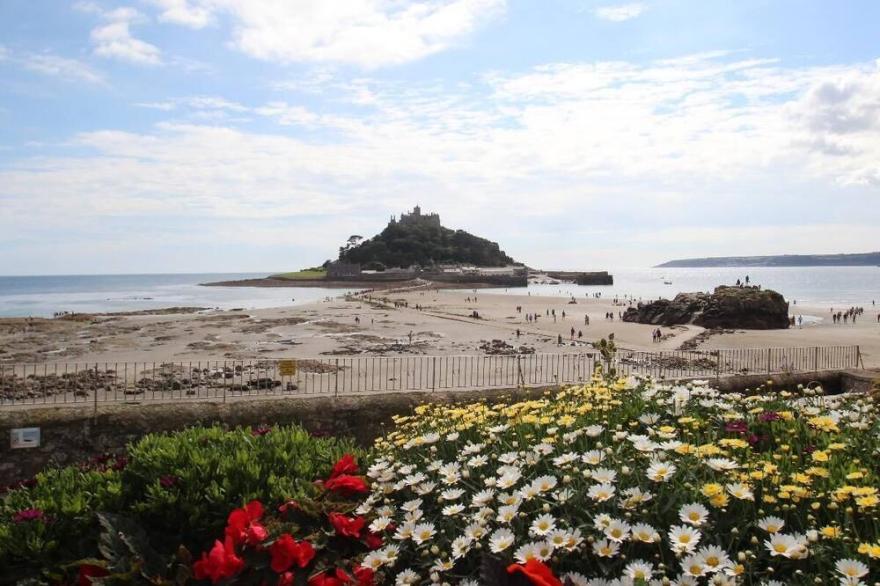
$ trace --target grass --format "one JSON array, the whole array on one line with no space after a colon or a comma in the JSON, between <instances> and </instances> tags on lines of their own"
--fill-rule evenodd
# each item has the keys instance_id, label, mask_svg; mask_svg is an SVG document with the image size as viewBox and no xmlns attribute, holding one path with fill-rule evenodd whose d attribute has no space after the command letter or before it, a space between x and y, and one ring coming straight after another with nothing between
<instances>
[{"instance_id":1,"label":"grass","mask_svg":"<svg viewBox=\"0 0 880 586\"><path fill-rule=\"evenodd\" d=\"M272 275L271 278L294 280L303 280L322 279L326 278L326 270L300 270L302 271L289 272Z\"/></svg>"}]
</instances>

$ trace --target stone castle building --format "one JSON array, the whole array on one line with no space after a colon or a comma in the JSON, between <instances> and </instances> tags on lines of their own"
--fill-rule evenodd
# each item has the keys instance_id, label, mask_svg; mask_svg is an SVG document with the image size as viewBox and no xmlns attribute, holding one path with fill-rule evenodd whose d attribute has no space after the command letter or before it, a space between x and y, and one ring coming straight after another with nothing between
<instances>
[{"instance_id":1,"label":"stone castle building","mask_svg":"<svg viewBox=\"0 0 880 586\"><path fill-rule=\"evenodd\" d=\"M417 224L430 225L440 227L441 225L438 213L422 214L420 206L416 205L411 213L402 213L399 220L396 220L392 215L390 222L393 224L399 221L402 224Z\"/></svg>"}]
</instances>

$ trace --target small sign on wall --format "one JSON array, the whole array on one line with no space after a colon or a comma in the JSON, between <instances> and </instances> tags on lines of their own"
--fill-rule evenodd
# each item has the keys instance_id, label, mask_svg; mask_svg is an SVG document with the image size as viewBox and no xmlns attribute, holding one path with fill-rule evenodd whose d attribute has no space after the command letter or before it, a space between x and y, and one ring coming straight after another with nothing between
<instances>
[{"instance_id":1,"label":"small sign on wall","mask_svg":"<svg viewBox=\"0 0 880 586\"><path fill-rule=\"evenodd\" d=\"M33 448L40 446L40 428L36 427L32 427L30 428L15 428L10 430L10 445L11 449Z\"/></svg>"},{"instance_id":2,"label":"small sign on wall","mask_svg":"<svg viewBox=\"0 0 880 586\"><path fill-rule=\"evenodd\" d=\"M295 360L282 360L278 362L278 372L280 376L295 376L297 371L297 365Z\"/></svg>"}]
</instances>

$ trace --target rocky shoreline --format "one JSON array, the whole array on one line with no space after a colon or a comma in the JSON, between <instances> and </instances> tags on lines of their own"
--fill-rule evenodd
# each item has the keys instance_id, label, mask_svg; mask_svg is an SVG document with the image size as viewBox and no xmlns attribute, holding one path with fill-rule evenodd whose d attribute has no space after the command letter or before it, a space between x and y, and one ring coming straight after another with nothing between
<instances>
[{"instance_id":1,"label":"rocky shoreline","mask_svg":"<svg viewBox=\"0 0 880 586\"><path fill-rule=\"evenodd\" d=\"M236 280L202 283L198 285L203 286L226 287L280 287L295 288L299 287L345 289L351 290L380 289L384 290L420 287L435 289L462 289L493 288L499 285L482 282L441 282L418 279L395 281L347 280L317 279L284 279L267 277L265 278Z\"/></svg>"}]
</instances>

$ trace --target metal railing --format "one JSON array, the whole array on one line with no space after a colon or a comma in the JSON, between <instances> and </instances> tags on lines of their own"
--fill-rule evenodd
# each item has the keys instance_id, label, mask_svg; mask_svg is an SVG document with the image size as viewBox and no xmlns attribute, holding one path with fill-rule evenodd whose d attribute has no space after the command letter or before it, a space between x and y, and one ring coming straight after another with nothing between
<instances>
[{"instance_id":1,"label":"metal railing","mask_svg":"<svg viewBox=\"0 0 880 586\"><path fill-rule=\"evenodd\" d=\"M596 351L576 353L444 356L353 357L277 360L227 360L180 362L159 362L0 364L0 407L27 405L73 405L109 403L172 402L200 400L225 401L264 396L347 396L371 393L502 388L578 383L588 380L603 357ZM636 374L669 379L696 377L710 378L738 374L794 373L858 367L859 346L652 352L618 351L612 365L621 375Z\"/></svg>"}]
</instances>

